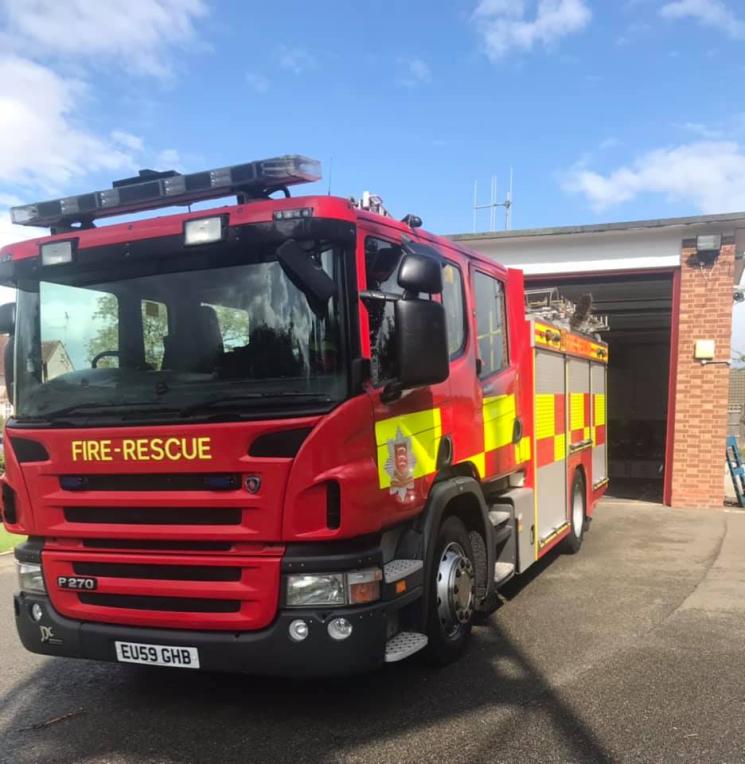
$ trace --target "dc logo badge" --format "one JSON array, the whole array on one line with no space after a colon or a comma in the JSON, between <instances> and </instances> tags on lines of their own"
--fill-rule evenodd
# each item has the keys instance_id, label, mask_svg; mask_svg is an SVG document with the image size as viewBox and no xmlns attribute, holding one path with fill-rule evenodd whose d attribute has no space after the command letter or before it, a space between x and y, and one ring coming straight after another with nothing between
<instances>
[{"instance_id":1,"label":"dc logo badge","mask_svg":"<svg viewBox=\"0 0 745 764\"><path fill-rule=\"evenodd\" d=\"M394 439L388 440L387 444L389 455L384 467L391 479L390 494L395 495L398 501L404 502L408 499L413 497L414 489L414 469L416 465L416 459L412 453L411 438L404 435L398 427Z\"/></svg>"}]
</instances>

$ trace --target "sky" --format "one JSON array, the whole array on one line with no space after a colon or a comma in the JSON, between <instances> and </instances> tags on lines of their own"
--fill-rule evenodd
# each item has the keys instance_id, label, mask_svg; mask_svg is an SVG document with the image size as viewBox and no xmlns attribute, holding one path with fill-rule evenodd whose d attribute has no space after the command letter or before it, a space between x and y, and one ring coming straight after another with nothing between
<instances>
[{"instance_id":1,"label":"sky","mask_svg":"<svg viewBox=\"0 0 745 764\"><path fill-rule=\"evenodd\" d=\"M490 176L497 175L500 199L514 170L514 228L577 224L745 210L745 4L740 0L411 0L404 2L249 2L238 0L0 0L0 245L35 234L10 225L9 205L104 188L142 168L194 171L287 153L302 153L323 161L325 179L311 190L358 196L366 189L381 195L392 215L419 214L427 228L441 234L472 231L474 182L479 181L481 203L487 201ZM745 308L736 308L736 342L745 347ZM479 213L478 230L488 228L488 213Z\"/></svg>"}]
</instances>

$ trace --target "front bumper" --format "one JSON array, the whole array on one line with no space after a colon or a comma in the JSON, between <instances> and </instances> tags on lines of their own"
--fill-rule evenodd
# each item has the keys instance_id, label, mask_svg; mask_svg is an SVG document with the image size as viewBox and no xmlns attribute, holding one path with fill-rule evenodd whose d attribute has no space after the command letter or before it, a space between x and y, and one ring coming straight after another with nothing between
<instances>
[{"instance_id":1,"label":"front bumper","mask_svg":"<svg viewBox=\"0 0 745 764\"><path fill-rule=\"evenodd\" d=\"M380 602L370 606L341 609L330 611L281 610L270 627L256 632L215 632L133 627L75 621L62 616L54 610L47 596L25 593L16 594L14 598L16 627L22 643L29 651L40 654L116 662L115 641L195 647L199 649L200 669L208 671L299 677L329 676L359 673L375 669L384 662L389 611L411 602L420 594L419 589L393 602ZM326 625L333 617L346 617L353 625L352 635L338 642L329 636ZM291 620L304 618L309 623L309 635L303 642L295 642L289 637L288 628ZM43 608L42 619L37 622L30 616L34 602Z\"/></svg>"}]
</instances>

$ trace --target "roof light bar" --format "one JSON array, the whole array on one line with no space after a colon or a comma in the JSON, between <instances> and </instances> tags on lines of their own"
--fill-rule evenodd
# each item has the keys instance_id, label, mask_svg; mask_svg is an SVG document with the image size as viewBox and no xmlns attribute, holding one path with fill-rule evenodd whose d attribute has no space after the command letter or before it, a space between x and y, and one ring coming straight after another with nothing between
<instances>
[{"instance_id":1,"label":"roof light bar","mask_svg":"<svg viewBox=\"0 0 745 764\"><path fill-rule=\"evenodd\" d=\"M111 189L11 208L11 218L14 224L34 226L67 227L77 223L87 225L99 218L176 205L236 194L256 198L262 198L277 190L297 184L318 181L321 177L321 162L301 155L287 155L185 175L173 171L161 172L141 170L139 176L114 182Z\"/></svg>"}]
</instances>

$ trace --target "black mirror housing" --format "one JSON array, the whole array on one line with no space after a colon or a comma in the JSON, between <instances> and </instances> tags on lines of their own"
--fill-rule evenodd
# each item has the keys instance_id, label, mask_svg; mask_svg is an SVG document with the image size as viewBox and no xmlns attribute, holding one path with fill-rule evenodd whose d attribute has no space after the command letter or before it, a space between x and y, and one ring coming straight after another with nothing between
<instances>
[{"instance_id":1,"label":"black mirror housing","mask_svg":"<svg viewBox=\"0 0 745 764\"><path fill-rule=\"evenodd\" d=\"M446 317L444 305L428 300L412 299L397 300L395 307L396 335L396 348L398 367L398 381L403 389L419 387L435 384L445 381L449 374L449 358L446 327Z\"/></svg>"},{"instance_id":2,"label":"black mirror housing","mask_svg":"<svg viewBox=\"0 0 745 764\"><path fill-rule=\"evenodd\" d=\"M411 252L404 257L400 266L398 276L398 283L401 288L408 292L416 294L420 293L435 294L441 293L443 288L442 281L442 267L440 262L432 257Z\"/></svg>"},{"instance_id":3,"label":"black mirror housing","mask_svg":"<svg viewBox=\"0 0 745 764\"><path fill-rule=\"evenodd\" d=\"M7 303L0 306L0 335L12 335L15 329L16 303Z\"/></svg>"},{"instance_id":4,"label":"black mirror housing","mask_svg":"<svg viewBox=\"0 0 745 764\"><path fill-rule=\"evenodd\" d=\"M336 285L333 279L327 275L293 239L288 239L277 250L277 256L281 267L292 283L305 294L313 311L320 316L325 316L329 299L336 293Z\"/></svg>"}]
</instances>

